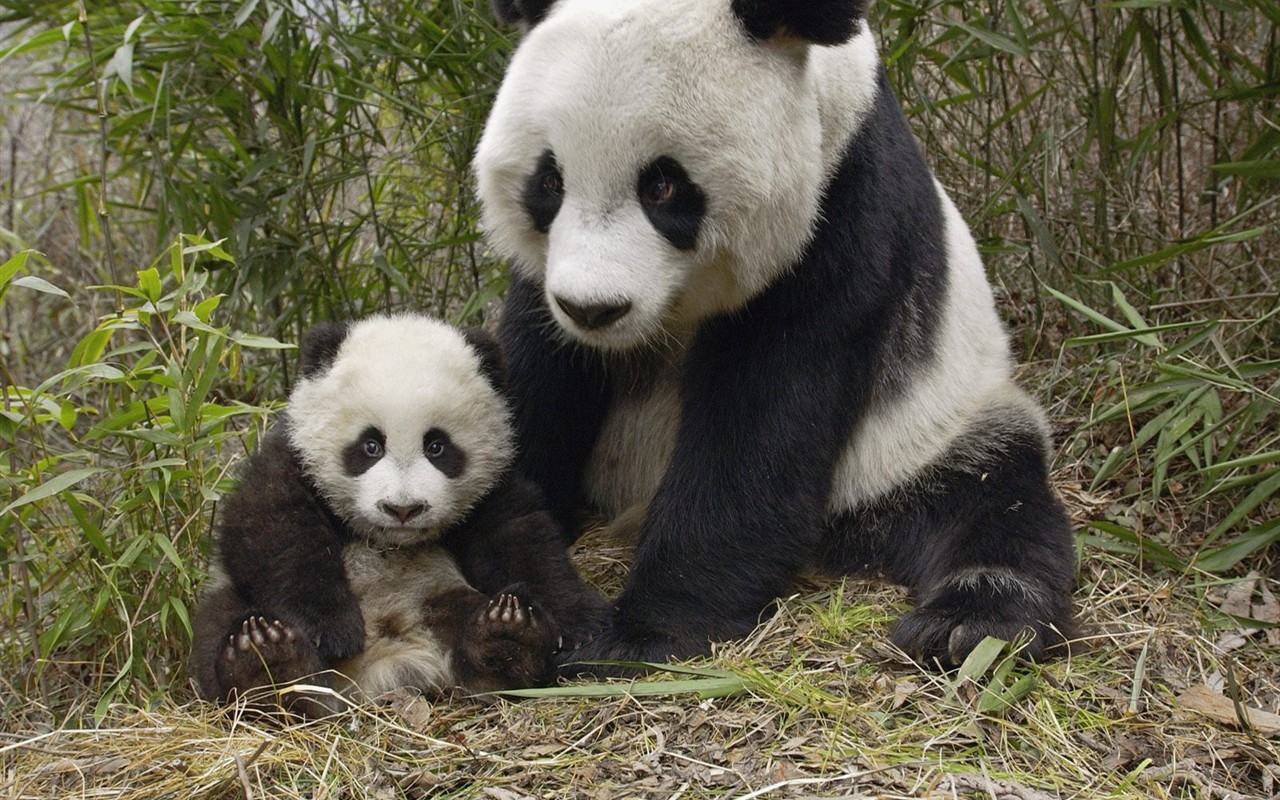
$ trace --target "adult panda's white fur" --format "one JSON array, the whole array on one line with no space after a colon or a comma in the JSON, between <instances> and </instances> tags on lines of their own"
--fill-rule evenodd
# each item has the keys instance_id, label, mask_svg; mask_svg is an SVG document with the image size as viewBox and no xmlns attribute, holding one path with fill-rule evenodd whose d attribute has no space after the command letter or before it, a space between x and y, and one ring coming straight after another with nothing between
<instances>
[{"instance_id":1,"label":"adult panda's white fur","mask_svg":"<svg viewBox=\"0 0 1280 800\"><path fill-rule=\"evenodd\" d=\"M603 603L574 573L564 556L560 530L544 511L535 489L510 471L514 448L510 409L499 390L501 366L495 340L478 332L463 333L427 316L404 314L314 327L304 342L302 368L279 425L271 430L249 463L237 489L224 499L216 530L219 555L195 619L194 671L201 694L211 700L308 678L352 696L374 697L396 687L494 689L545 682L558 636L577 637ZM305 712L334 706L331 698L305 693L293 697Z\"/></svg>"},{"instance_id":2,"label":"adult panda's white fur","mask_svg":"<svg viewBox=\"0 0 1280 800\"><path fill-rule=\"evenodd\" d=\"M803 46L764 49L739 34L725 3L637 0L607 3L563 0L515 53L475 159L486 229L497 248L514 259L515 268L545 284L548 293L583 304L626 297L635 307L620 323L598 331L577 329L554 302L550 306L558 321L588 346L622 350L682 332L708 316L737 308L775 280L798 257L813 231L824 182L872 98L877 60L871 36L865 33L843 48L810 54ZM634 194L635 174L646 154L660 152L699 167L698 180L709 200L706 228L692 252L677 251L647 222ZM521 190L530 165L548 148L573 156L563 166L568 195L549 236L529 229ZM625 98L644 98L631 107Z\"/></svg>"},{"instance_id":3,"label":"adult panda's white fur","mask_svg":"<svg viewBox=\"0 0 1280 800\"><path fill-rule=\"evenodd\" d=\"M958 662L983 633L1011 636L1026 626L1036 634L1033 655L1067 635L1070 623L1071 548L1065 516L1046 484L1046 425L1039 407L1013 381L1010 351L974 240L953 203L929 173L886 84L860 0L551 0L494 0L499 14L524 28L474 160L487 233L494 246L513 259L514 277L501 332L511 366L521 466L540 482L566 520L583 501L611 515L646 509L636 562L611 633L577 654L584 658L642 659L704 651L708 641L741 634L802 567L882 572L913 587L920 605L895 630L895 640L918 656Z\"/></svg>"}]
</instances>

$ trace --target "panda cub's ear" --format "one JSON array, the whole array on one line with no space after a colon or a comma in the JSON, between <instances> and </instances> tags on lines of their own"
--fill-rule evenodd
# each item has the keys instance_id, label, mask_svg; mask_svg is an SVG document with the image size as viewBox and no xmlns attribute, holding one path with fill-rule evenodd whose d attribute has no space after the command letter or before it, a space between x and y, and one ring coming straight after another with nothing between
<instances>
[{"instance_id":1,"label":"panda cub's ear","mask_svg":"<svg viewBox=\"0 0 1280 800\"><path fill-rule=\"evenodd\" d=\"M525 32L541 21L554 4L556 0L490 0L495 14L500 21L507 24L519 24Z\"/></svg>"},{"instance_id":2,"label":"panda cub's ear","mask_svg":"<svg viewBox=\"0 0 1280 800\"><path fill-rule=\"evenodd\" d=\"M299 373L301 378L308 378L328 368L333 362L347 334L348 328L347 324L334 322L322 322L314 325L304 334L300 350L300 362Z\"/></svg>"},{"instance_id":3,"label":"panda cub's ear","mask_svg":"<svg viewBox=\"0 0 1280 800\"><path fill-rule=\"evenodd\" d=\"M847 41L857 30L866 8L866 0L732 0L733 11L742 21L748 33L756 39L767 40L779 36L797 38L817 45L836 45Z\"/></svg>"},{"instance_id":4,"label":"panda cub's ear","mask_svg":"<svg viewBox=\"0 0 1280 800\"><path fill-rule=\"evenodd\" d=\"M498 340L491 334L483 329L476 327L469 327L460 332L479 357L481 362L481 372L500 395L505 394L506 384L506 363Z\"/></svg>"}]
</instances>

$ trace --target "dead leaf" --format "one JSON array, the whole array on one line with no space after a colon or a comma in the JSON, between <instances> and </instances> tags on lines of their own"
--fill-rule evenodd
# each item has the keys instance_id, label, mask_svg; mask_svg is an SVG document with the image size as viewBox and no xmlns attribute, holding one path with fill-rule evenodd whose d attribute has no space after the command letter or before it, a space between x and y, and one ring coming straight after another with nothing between
<instances>
[{"instance_id":1,"label":"dead leaf","mask_svg":"<svg viewBox=\"0 0 1280 800\"><path fill-rule=\"evenodd\" d=\"M482 792L481 797L491 800L536 800L529 795L520 793L499 787L487 787Z\"/></svg>"},{"instance_id":2,"label":"dead leaf","mask_svg":"<svg viewBox=\"0 0 1280 800\"><path fill-rule=\"evenodd\" d=\"M1198 713L1222 724L1239 728L1240 721L1237 715L1236 707L1232 700L1204 685L1192 687L1178 696L1177 701L1182 708ZM1280 735L1280 715L1244 706L1244 712L1250 726L1256 733L1267 736Z\"/></svg>"},{"instance_id":3,"label":"dead leaf","mask_svg":"<svg viewBox=\"0 0 1280 800\"><path fill-rule=\"evenodd\" d=\"M1256 572L1251 572L1233 584L1219 607L1219 611L1232 616L1242 618L1250 618L1252 614L1252 608L1251 599L1259 577Z\"/></svg>"},{"instance_id":4,"label":"dead leaf","mask_svg":"<svg viewBox=\"0 0 1280 800\"><path fill-rule=\"evenodd\" d=\"M438 715L432 704L428 702L418 692L401 688L393 691L384 696L384 700L388 701L392 710L408 729L420 733L427 732L437 720Z\"/></svg>"},{"instance_id":5,"label":"dead leaf","mask_svg":"<svg viewBox=\"0 0 1280 800\"><path fill-rule=\"evenodd\" d=\"M84 758L70 758L61 760L42 768L40 772L56 774L77 774L87 777L99 774L113 774L128 769L131 765L129 758L119 757L100 759L92 756Z\"/></svg>"}]
</instances>

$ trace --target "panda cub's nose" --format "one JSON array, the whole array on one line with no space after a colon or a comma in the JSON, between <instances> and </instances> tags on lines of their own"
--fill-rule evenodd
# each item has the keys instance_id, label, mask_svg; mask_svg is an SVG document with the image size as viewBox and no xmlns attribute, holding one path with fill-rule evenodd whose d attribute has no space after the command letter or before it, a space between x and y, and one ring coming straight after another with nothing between
<instances>
[{"instance_id":1,"label":"panda cub's nose","mask_svg":"<svg viewBox=\"0 0 1280 800\"><path fill-rule=\"evenodd\" d=\"M385 501L380 501L379 508L386 514L396 519L402 524L407 523L415 517L426 511L428 507L426 503L420 503L409 505L395 505Z\"/></svg>"},{"instance_id":2,"label":"panda cub's nose","mask_svg":"<svg viewBox=\"0 0 1280 800\"><path fill-rule=\"evenodd\" d=\"M562 311L581 327L588 330L593 330L607 327L623 317L631 310L633 304L629 301L586 304L578 304L558 296L554 299Z\"/></svg>"}]
</instances>

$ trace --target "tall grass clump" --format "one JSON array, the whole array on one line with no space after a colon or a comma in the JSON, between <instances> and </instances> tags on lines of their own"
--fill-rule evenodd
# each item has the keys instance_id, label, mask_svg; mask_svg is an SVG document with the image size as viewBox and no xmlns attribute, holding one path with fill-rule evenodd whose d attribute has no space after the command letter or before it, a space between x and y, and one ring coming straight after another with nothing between
<instances>
[{"instance_id":1,"label":"tall grass clump","mask_svg":"<svg viewBox=\"0 0 1280 800\"><path fill-rule=\"evenodd\" d=\"M380 309L418 307L455 319L475 317L504 285L501 272L481 248L467 167L509 44L472 0L425 4L328 0L130 0L116 3L11 0L0 7L0 108L5 151L0 179L0 258L5 261L4 471L6 496L0 501L1 657L10 698L35 697L63 710L86 695L104 704L180 690L190 604L204 564L203 545L230 460L251 445L269 404L287 388L287 359L275 340L292 341L311 320L359 316ZM243 349L269 351L245 359Z\"/></svg>"},{"instance_id":2,"label":"tall grass clump","mask_svg":"<svg viewBox=\"0 0 1280 800\"><path fill-rule=\"evenodd\" d=\"M103 223L110 221L128 256L144 262L179 233L196 231L223 243L235 262L213 265L215 287L227 296L228 310L267 333L297 332L307 318L355 316L379 308L412 305L452 314L470 297L474 312L502 282L480 248L466 170L508 45L470 0L430 3L263 0L138 0L86 6L79 0L21 4L11 10L9 44L0 50L0 68L9 65L15 83L5 99L16 119L36 106L44 113L31 121L27 135L45 133L48 144L27 141L10 186L23 185L9 210L42 251L48 239L73 234L80 250L96 251L92 269L105 270ZM92 140L100 138L105 167L99 171Z\"/></svg>"},{"instance_id":3,"label":"tall grass clump","mask_svg":"<svg viewBox=\"0 0 1280 800\"><path fill-rule=\"evenodd\" d=\"M0 425L0 501L0 552L5 553L0 603L4 663L28 668L4 671L15 697L27 696L62 705L78 697L60 696L69 691L99 698L98 710L122 695L137 700L152 692L169 692L180 683L183 644L190 636L189 609L202 564L212 512L232 457L250 447L266 410L226 396L247 393L256 377L242 366L245 348L283 348L275 339L234 332L218 321L221 295L209 292L210 271L196 268L201 259L229 260L219 246L185 236L127 285L97 287L89 291L112 295L119 310L106 315L74 347L64 369L25 386L5 367ZM40 291L70 301L68 293L30 272L39 256L22 250L0 268L0 313L11 314L21 292Z\"/></svg>"},{"instance_id":4,"label":"tall grass clump","mask_svg":"<svg viewBox=\"0 0 1280 800\"><path fill-rule=\"evenodd\" d=\"M891 77L930 156L973 224L1003 294L1004 308L1029 358L1054 363L1046 372L1057 418L1072 423L1062 459L1087 489L1114 491L1116 503L1091 531L1091 543L1159 560L1176 569L1229 570L1280 541L1280 350L1280 268L1275 256L1280 239L1280 7L1268 0L1252 3L1145 0L1117 3L928 2L885 0L874 5Z\"/></svg>"}]
</instances>

